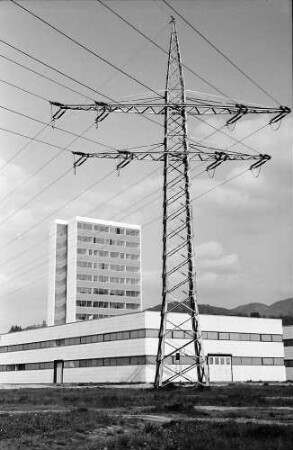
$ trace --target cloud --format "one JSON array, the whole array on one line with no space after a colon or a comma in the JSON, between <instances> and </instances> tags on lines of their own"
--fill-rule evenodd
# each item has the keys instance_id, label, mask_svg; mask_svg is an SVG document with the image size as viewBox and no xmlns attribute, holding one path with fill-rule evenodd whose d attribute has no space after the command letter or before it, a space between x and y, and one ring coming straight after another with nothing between
<instances>
[{"instance_id":1,"label":"cloud","mask_svg":"<svg viewBox=\"0 0 293 450\"><path fill-rule=\"evenodd\" d=\"M217 278L220 274L224 274L238 273L240 269L240 263L238 255L234 253L229 254L225 252L222 246L219 242L213 241L212 241L199 245L196 251L198 272L204 277L207 277L207 273L209 273L212 280Z\"/></svg>"}]
</instances>

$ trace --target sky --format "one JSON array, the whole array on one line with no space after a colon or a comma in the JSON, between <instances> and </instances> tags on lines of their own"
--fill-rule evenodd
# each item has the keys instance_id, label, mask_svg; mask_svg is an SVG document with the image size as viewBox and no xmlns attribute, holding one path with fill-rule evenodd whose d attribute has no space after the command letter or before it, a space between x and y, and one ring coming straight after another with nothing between
<instances>
[{"instance_id":1,"label":"sky","mask_svg":"<svg viewBox=\"0 0 293 450\"><path fill-rule=\"evenodd\" d=\"M67 133L51 127L51 111L49 101L86 104L96 100L106 101L105 95L117 100L127 100L152 95L151 89L161 93L165 87L167 56L116 15L114 11L168 51L170 32L170 16L175 15L183 63L200 77L185 69L185 90L204 93L206 97L224 95L239 102L274 107L280 105L292 106L292 85L291 2L287 0L166 0L170 5L242 70L246 77L226 60L161 0L110 0L102 2L95 0L30 0L14 2L0 1L0 252L0 332L6 332L14 324L25 326L42 322L46 316L50 224L55 218L68 219L77 215L142 225L143 308L159 304L161 296L162 240L162 168L160 163L133 162L117 174L114 161L90 159L74 173L72 151L96 152L105 150L104 145L118 149L163 142L163 128L142 117L128 114L112 114L95 128L93 112L68 112L55 124ZM271 303L292 296L292 115L287 116L276 131L267 126L270 117L249 115L238 122L234 132L225 128L209 137L212 132L225 124L223 117L188 118L188 133L191 139L224 149L235 144L235 139L243 140L243 144L234 145L233 150L248 153L265 153L272 156L272 160L264 165L258 177L246 170L250 164L246 162L233 162L220 166L212 179L197 162L191 165L191 196L193 201L195 260L197 279L198 302L229 308L252 302ZM22 9L19 4L98 55L100 59ZM127 73L130 77L115 69L114 65ZM155 118L161 125L164 118Z\"/></svg>"}]
</instances>

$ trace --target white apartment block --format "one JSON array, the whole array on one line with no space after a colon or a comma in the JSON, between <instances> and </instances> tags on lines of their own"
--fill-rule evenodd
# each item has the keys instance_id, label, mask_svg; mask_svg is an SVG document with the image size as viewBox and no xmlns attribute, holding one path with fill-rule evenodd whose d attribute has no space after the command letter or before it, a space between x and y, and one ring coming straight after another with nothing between
<instances>
[{"instance_id":1,"label":"white apartment block","mask_svg":"<svg viewBox=\"0 0 293 450\"><path fill-rule=\"evenodd\" d=\"M84 320L98 319L141 310L142 301L141 290L141 226L82 217L76 217L69 221L56 220L52 225L50 233L50 247L49 270L48 303L47 322L49 326Z\"/></svg>"}]
</instances>

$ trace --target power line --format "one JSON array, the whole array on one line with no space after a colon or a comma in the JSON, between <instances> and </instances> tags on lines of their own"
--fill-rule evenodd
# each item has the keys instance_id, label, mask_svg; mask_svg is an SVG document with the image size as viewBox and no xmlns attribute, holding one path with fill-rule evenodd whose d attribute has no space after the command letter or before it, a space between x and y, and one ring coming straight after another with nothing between
<instances>
[{"instance_id":1,"label":"power line","mask_svg":"<svg viewBox=\"0 0 293 450\"><path fill-rule=\"evenodd\" d=\"M18 186L7 194L7 195L1 198L0 199L0 204L2 203L9 197L14 193L21 188L26 184L34 177L50 164L53 161L59 157L63 152L63 150L62 150L56 154L47 161L46 162L46 163L41 166L32 174L28 177L27 177L25 181ZM92 125L88 127L83 133L85 133L94 125ZM74 141L69 144L70 146Z\"/></svg>"},{"instance_id":2,"label":"power line","mask_svg":"<svg viewBox=\"0 0 293 450\"><path fill-rule=\"evenodd\" d=\"M7 166L29 146L32 141L36 141L37 143L37 137L50 125L47 125L41 129L35 136L31 137L25 136L11 130L6 129L4 128L0 128L3 131L18 135L26 138L29 139L29 142L28 142L22 147L10 158L0 167L0 173Z\"/></svg>"},{"instance_id":3,"label":"power line","mask_svg":"<svg viewBox=\"0 0 293 450\"><path fill-rule=\"evenodd\" d=\"M100 145L108 149L115 150L115 148L111 146L109 146L98 141L88 138L85 137L81 135L77 135L77 134L68 130L66 130L62 128L54 126L55 129L62 132L70 135L76 137L80 138L88 142ZM51 123L47 123L39 119L32 117L28 115L4 106L0 104L0 108L1 108L12 113L28 119L40 124L48 126Z\"/></svg>"},{"instance_id":4,"label":"power line","mask_svg":"<svg viewBox=\"0 0 293 450\"><path fill-rule=\"evenodd\" d=\"M0 79L0 82L24 92L44 101L48 101L50 100L46 98L37 94L32 92L33 91L27 90L21 87L11 83L2 79ZM0 56L1 58L1 54Z\"/></svg>"},{"instance_id":5,"label":"power line","mask_svg":"<svg viewBox=\"0 0 293 450\"><path fill-rule=\"evenodd\" d=\"M71 172L71 167L64 172L56 179L40 190L40 191L14 211L3 219L0 223L0 227L1 226L8 221L7 220L11 218L20 211L29 205L46 191L67 175L67 174Z\"/></svg>"},{"instance_id":6,"label":"power line","mask_svg":"<svg viewBox=\"0 0 293 450\"><path fill-rule=\"evenodd\" d=\"M249 171L250 169L248 168L232 177L218 184L212 188L211 188L195 197L191 198L191 203L195 202L195 201L211 192L216 189L241 176L245 173ZM145 228L151 224L157 221L162 218L159 216L156 217L150 221L142 225L142 228Z\"/></svg>"},{"instance_id":7,"label":"power line","mask_svg":"<svg viewBox=\"0 0 293 450\"><path fill-rule=\"evenodd\" d=\"M49 27L59 34L65 37L78 46L90 54L94 56L112 68L118 71L136 83L158 95L156 91L148 86L143 82L138 79L132 75L126 72L97 53L90 49L67 34L31 11L18 3L14 0L9 1L23 10Z\"/></svg>"},{"instance_id":8,"label":"power line","mask_svg":"<svg viewBox=\"0 0 293 450\"><path fill-rule=\"evenodd\" d=\"M90 90L95 93L100 95L105 98L111 101L115 102L115 100L105 94L103 94L95 89L90 87L76 79L67 74L66 74L35 57L11 44L10 44L2 39L0 39L0 42L6 45L20 53L39 63L65 77ZM149 117L139 115L139 117L142 117L158 126L163 127L163 125ZM89 99L90 98L72 89L60 84L57 82L55 83L70 90L84 97ZM41 76L42 75L14 61L8 58L4 57L5 59L9 59L10 61L23 67ZM55 82L51 78L50 81ZM94 100L91 97L90 100Z\"/></svg>"},{"instance_id":9,"label":"power line","mask_svg":"<svg viewBox=\"0 0 293 450\"><path fill-rule=\"evenodd\" d=\"M108 5L107 5L101 0L95 0L111 12L135 31L151 43L165 54L168 55L168 51L167 51L161 46L151 38L149 37L140 30L135 26L119 14ZM224 96L230 100L232 100L229 96L222 91L220 90L214 85L208 81L203 77L193 70L186 65L182 63L182 66L187 70L198 78L206 84L211 87L219 93Z\"/></svg>"},{"instance_id":10,"label":"power line","mask_svg":"<svg viewBox=\"0 0 293 450\"><path fill-rule=\"evenodd\" d=\"M203 39L217 52L236 69L251 82L257 87L272 100L279 105L279 103L274 97L270 95L268 91L266 90L249 75L235 63L225 54L209 39L201 32L197 29L181 14L172 6L165 0L161 0L164 4L168 6L172 11L182 19L184 23L188 25L193 31Z\"/></svg>"},{"instance_id":11,"label":"power line","mask_svg":"<svg viewBox=\"0 0 293 450\"><path fill-rule=\"evenodd\" d=\"M46 220L54 214L55 214L81 196L87 191L91 189L98 184L103 181L111 175L117 170L115 169L109 172L104 176L80 192L68 201L66 202L56 209L39 221L35 223L30 227L23 232L18 235L18 239L25 235L30 231L35 228ZM0 248L0 250L2 250L7 247L14 242L15 242L15 239L10 240L10 241Z\"/></svg>"},{"instance_id":12,"label":"power line","mask_svg":"<svg viewBox=\"0 0 293 450\"><path fill-rule=\"evenodd\" d=\"M86 85L86 84L59 70L39 59L26 52L2 39L0 39L0 42L33 60L55 72L76 83L109 100L112 101L114 100L97 90ZM53 82L82 96L91 100L94 100L88 97L83 94L79 93L79 92L60 84L60 83L48 78L44 75L40 74L32 69L29 68L9 58L4 57L12 62L37 74L44 78L48 79Z\"/></svg>"}]
</instances>

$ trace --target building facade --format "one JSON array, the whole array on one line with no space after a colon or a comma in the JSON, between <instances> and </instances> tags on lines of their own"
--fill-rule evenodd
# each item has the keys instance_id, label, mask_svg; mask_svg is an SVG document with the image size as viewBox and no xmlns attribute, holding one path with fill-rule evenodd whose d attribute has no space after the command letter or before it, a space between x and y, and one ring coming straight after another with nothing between
<instances>
[{"instance_id":1,"label":"building facade","mask_svg":"<svg viewBox=\"0 0 293 450\"><path fill-rule=\"evenodd\" d=\"M141 310L142 301L141 290L141 226L81 217L77 217L69 221L57 220L52 224L50 236L49 279L47 325L58 325L76 321L103 318Z\"/></svg>"},{"instance_id":2,"label":"building facade","mask_svg":"<svg viewBox=\"0 0 293 450\"><path fill-rule=\"evenodd\" d=\"M57 326L0 335L0 383L153 383L155 375L160 313L155 311L146 311L96 320L76 322ZM285 381L284 350L281 320L225 316L201 315L201 327L208 374L211 382ZM186 365L194 349L190 344L179 357L172 356L170 361L173 371L179 370L178 365ZM172 313L172 323L177 324L186 322L186 330L188 333L190 322L185 314ZM172 336L174 344L177 348L185 341L185 330L175 330ZM196 369L192 375L196 381ZM165 373L166 378L171 374Z\"/></svg>"},{"instance_id":3,"label":"building facade","mask_svg":"<svg viewBox=\"0 0 293 450\"><path fill-rule=\"evenodd\" d=\"M293 325L289 325L291 326L283 326L284 346L285 358L286 376L287 380L289 380L293 381Z\"/></svg>"}]
</instances>

